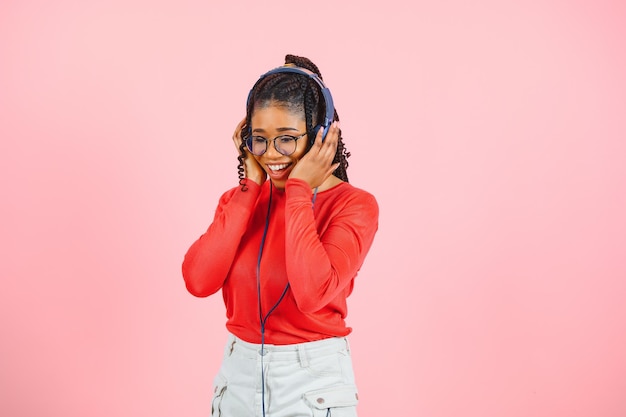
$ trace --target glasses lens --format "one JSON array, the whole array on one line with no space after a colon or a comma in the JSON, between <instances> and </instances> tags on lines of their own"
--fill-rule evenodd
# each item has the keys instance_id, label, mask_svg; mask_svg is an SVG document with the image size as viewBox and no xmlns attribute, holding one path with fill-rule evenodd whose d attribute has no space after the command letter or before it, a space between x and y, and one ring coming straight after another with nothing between
<instances>
[{"instance_id":1,"label":"glasses lens","mask_svg":"<svg viewBox=\"0 0 626 417\"><path fill-rule=\"evenodd\" d=\"M257 156L264 154L267 148L267 140L262 137L254 136L247 139L246 144L248 148L251 153Z\"/></svg>"},{"instance_id":2,"label":"glasses lens","mask_svg":"<svg viewBox=\"0 0 626 417\"><path fill-rule=\"evenodd\" d=\"M287 136L280 136L275 139L274 143L277 151L284 155L290 155L294 153L296 149L296 137L285 135Z\"/></svg>"}]
</instances>

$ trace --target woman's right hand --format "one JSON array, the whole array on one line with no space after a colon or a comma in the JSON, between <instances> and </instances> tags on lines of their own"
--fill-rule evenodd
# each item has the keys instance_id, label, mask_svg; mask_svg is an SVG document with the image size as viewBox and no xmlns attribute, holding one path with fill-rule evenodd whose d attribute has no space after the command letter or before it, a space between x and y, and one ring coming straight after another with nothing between
<instances>
[{"instance_id":1,"label":"woman's right hand","mask_svg":"<svg viewBox=\"0 0 626 417\"><path fill-rule=\"evenodd\" d=\"M244 154L241 153L242 137L242 129L246 122L246 118L243 118L238 124L233 135L233 141L239 153L244 159L244 163L245 177L261 185L266 181L267 175L266 173L246 147L244 145Z\"/></svg>"}]
</instances>

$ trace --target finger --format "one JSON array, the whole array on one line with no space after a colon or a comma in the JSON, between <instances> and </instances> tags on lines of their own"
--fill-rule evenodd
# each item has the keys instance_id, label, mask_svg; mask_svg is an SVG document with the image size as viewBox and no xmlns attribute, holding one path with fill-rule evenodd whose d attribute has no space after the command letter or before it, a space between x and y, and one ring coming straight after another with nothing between
<instances>
[{"instance_id":1,"label":"finger","mask_svg":"<svg viewBox=\"0 0 626 417\"><path fill-rule=\"evenodd\" d=\"M233 134L233 140L238 147L241 145L242 139L242 134L241 136L243 126L246 122L246 118L244 117L237 125Z\"/></svg>"},{"instance_id":2,"label":"finger","mask_svg":"<svg viewBox=\"0 0 626 417\"><path fill-rule=\"evenodd\" d=\"M331 157L335 155L339 140L339 127L338 122L334 121L331 125L328 133L324 142L324 149L326 153L331 155Z\"/></svg>"},{"instance_id":3,"label":"finger","mask_svg":"<svg viewBox=\"0 0 626 417\"><path fill-rule=\"evenodd\" d=\"M324 131L324 127L322 126L321 125L316 134L315 140L313 144L313 147L321 148L324 140L323 135Z\"/></svg>"},{"instance_id":4,"label":"finger","mask_svg":"<svg viewBox=\"0 0 626 417\"><path fill-rule=\"evenodd\" d=\"M338 130L334 127L336 122L333 122L327 129L326 138L324 135L324 130L326 130L324 127L320 127L318 130L315 141L313 145L317 150L320 155L323 151L325 155L327 153L329 148L336 148L337 138L337 134Z\"/></svg>"},{"instance_id":5,"label":"finger","mask_svg":"<svg viewBox=\"0 0 626 417\"><path fill-rule=\"evenodd\" d=\"M325 143L329 143L327 144L332 145L338 142L339 132L339 126L337 120L330 125L330 126L328 130L328 133L324 142Z\"/></svg>"}]
</instances>

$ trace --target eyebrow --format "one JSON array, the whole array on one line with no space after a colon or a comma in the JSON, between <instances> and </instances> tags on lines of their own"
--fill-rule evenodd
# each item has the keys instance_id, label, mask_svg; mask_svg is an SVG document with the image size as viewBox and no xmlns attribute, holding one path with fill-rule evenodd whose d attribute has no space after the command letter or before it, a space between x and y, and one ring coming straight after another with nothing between
<instances>
[{"instance_id":1,"label":"eyebrow","mask_svg":"<svg viewBox=\"0 0 626 417\"><path fill-rule=\"evenodd\" d=\"M290 127L280 127L276 129L279 132L294 131L299 132L299 129L294 128ZM258 129L253 129L252 132L266 133L264 129L256 128Z\"/></svg>"}]
</instances>

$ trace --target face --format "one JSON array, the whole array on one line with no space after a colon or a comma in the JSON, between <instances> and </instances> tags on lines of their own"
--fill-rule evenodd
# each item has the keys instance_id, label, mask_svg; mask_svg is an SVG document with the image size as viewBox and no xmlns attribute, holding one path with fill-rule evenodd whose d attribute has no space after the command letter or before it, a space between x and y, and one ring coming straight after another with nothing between
<instances>
[{"instance_id":1,"label":"face","mask_svg":"<svg viewBox=\"0 0 626 417\"><path fill-rule=\"evenodd\" d=\"M298 140L295 152L290 155L284 155L275 150L273 138L283 135L299 136L306 132L306 124L303 112L293 111L286 107L277 105L271 105L263 107L255 108L252 114L251 121L252 135L262 137L268 140L267 149L263 155L254 157L267 174L275 187L283 189L291 171L300 158L305 154L308 140L307 134Z\"/></svg>"}]
</instances>

